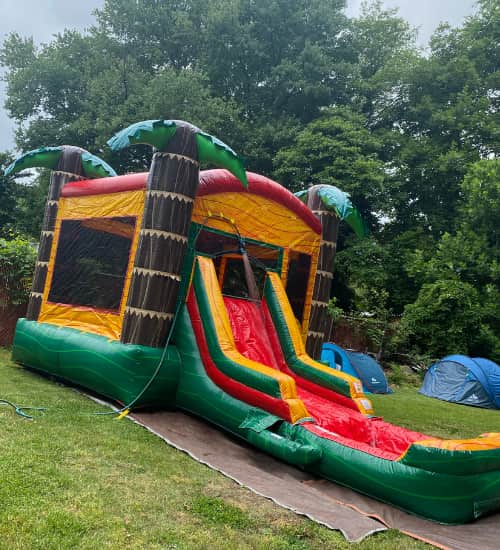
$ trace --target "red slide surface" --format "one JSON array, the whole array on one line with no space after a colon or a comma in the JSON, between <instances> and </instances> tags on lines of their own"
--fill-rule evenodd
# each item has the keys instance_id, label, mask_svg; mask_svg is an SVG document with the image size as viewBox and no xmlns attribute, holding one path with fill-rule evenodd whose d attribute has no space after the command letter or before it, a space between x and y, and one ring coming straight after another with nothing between
<instances>
[{"instance_id":1,"label":"red slide surface","mask_svg":"<svg viewBox=\"0 0 500 550\"><path fill-rule=\"evenodd\" d=\"M238 351L246 357L294 376L296 381L298 397L303 401L315 423L305 425L309 430L320 436L389 460L394 460L404 452L413 441L424 438L423 434L415 432L387 423L380 419L370 419L352 409L302 387L299 378L293 375L287 365L280 346L278 337L265 303L259 304L244 299L223 297Z\"/></svg>"}]
</instances>

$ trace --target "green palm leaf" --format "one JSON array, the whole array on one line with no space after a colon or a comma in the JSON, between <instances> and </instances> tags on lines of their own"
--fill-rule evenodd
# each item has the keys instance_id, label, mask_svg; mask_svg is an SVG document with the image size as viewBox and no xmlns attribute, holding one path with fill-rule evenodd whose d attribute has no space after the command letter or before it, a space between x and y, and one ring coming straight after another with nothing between
<instances>
[{"instance_id":1,"label":"green palm leaf","mask_svg":"<svg viewBox=\"0 0 500 550\"><path fill-rule=\"evenodd\" d=\"M48 168L53 170L57 168L59 161L66 146L60 146L58 147L44 147L34 150L28 152L14 160L5 170L5 175L11 175L30 168ZM84 175L91 178L99 178L117 175L113 168L100 158L86 151L82 150L81 158Z\"/></svg>"},{"instance_id":2,"label":"green palm leaf","mask_svg":"<svg viewBox=\"0 0 500 550\"><path fill-rule=\"evenodd\" d=\"M169 120L146 120L134 124L120 131L116 134L107 142L112 151L117 151L136 144L147 144L152 146L159 150L163 150L166 146L176 131L176 125L175 121Z\"/></svg>"},{"instance_id":3,"label":"green palm leaf","mask_svg":"<svg viewBox=\"0 0 500 550\"><path fill-rule=\"evenodd\" d=\"M349 194L341 190L334 186L328 185L319 185L317 192L324 206L329 210L334 211L339 218L347 223L354 231L357 236L361 238L368 234L368 229L358 209L351 202ZM307 204L309 190L302 190L294 195Z\"/></svg>"},{"instance_id":4,"label":"green palm leaf","mask_svg":"<svg viewBox=\"0 0 500 550\"><path fill-rule=\"evenodd\" d=\"M196 136L196 140L198 148L199 161L209 163L226 169L232 173L242 182L245 187L248 187L248 183L245 169L242 161L234 151L234 150L217 138L203 132L199 131Z\"/></svg>"},{"instance_id":5,"label":"green palm leaf","mask_svg":"<svg viewBox=\"0 0 500 550\"><path fill-rule=\"evenodd\" d=\"M93 178L112 177L117 176L117 174L113 168L102 159L86 151L84 151L81 156L81 158L84 174L85 176Z\"/></svg>"},{"instance_id":6,"label":"green palm leaf","mask_svg":"<svg viewBox=\"0 0 500 550\"><path fill-rule=\"evenodd\" d=\"M195 136L198 152L199 163L207 162L228 170L233 173L247 188L248 184L246 174L242 161L231 148L220 140L183 121L171 120L148 120L136 123L122 130L109 140L108 144L113 151L118 151L128 146L141 143L150 145L159 150L164 150L175 133L178 127L191 127Z\"/></svg>"},{"instance_id":7,"label":"green palm leaf","mask_svg":"<svg viewBox=\"0 0 500 550\"><path fill-rule=\"evenodd\" d=\"M38 149L30 151L15 159L5 170L5 175L9 175L14 174L26 169L35 167L55 169L62 152L62 147L43 147Z\"/></svg>"},{"instance_id":8,"label":"green palm leaf","mask_svg":"<svg viewBox=\"0 0 500 550\"><path fill-rule=\"evenodd\" d=\"M353 207L352 211L345 219L345 220L359 238L362 238L368 235L369 230L366 224L357 208Z\"/></svg>"}]
</instances>

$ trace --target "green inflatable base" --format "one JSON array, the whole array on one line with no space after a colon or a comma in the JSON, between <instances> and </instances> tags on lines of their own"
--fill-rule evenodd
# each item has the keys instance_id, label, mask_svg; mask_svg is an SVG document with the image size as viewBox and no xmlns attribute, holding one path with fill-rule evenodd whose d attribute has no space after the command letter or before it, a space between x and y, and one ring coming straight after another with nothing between
<instances>
[{"instance_id":1,"label":"green inflatable base","mask_svg":"<svg viewBox=\"0 0 500 550\"><path fill-rule=\"evenodd\" d=\"M59 326L20 319L17 323L12 354L14 360L26 366L74 383L120 403L126 405L134 400L144 388L157 368L162 357L163 349L125 344L97 335ZM181 365L179 355L174 346L169 346L161 367L153 383L136 404L135 407L167 408L174 406L176 389Z\"/></svg>"},{"instance_id":2,"label":"green inflatable base","mask_svg":"<svg viewBox=\"0 0 500 550\"><path fill-rule=\"evenodd\" d=\"M135 406L161 408L177 407L199 416L278 458L325 478L420 516L447 524L466 523L486 514L500 509L500 477L498 469L460 474L451 467L447 472L431 470L380 458L367 453L315 435L300 424L292 425L271 414L231 397L212 382L206 374L188 313L185 307L178 318L172 340L159 371L152 385ZM25 365L82 386L124 404L130 403L144 388L159 365L164 350L120 343L72 329L20 319L18 323L13 348L13 359Z\"/></svg>"}]
</instances>

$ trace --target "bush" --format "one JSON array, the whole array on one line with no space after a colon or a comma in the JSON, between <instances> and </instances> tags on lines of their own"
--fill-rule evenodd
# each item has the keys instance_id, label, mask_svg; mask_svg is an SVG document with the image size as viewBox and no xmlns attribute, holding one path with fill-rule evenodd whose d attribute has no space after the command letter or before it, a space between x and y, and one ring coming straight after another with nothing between
<instances>
[{"instance_id":1,"label":"bush","mask_svg":"<svg viewBox=\"0 0 500 550\"><path fill-rule=\"evenodd\" d=\"M9 238L0 238L0 303L3 305L19 305L27 302L29 295L36 258L36 250L32 243L27 239L19 235L13 235Z\"/></svg>"},{"instance_id":2,"label":"bush","mask_svg":"<svg viewBox=\"0 0 500 550\"><path fill-rule=\"evenodd\" d=\"M483 356L498 360L496 349L498 344L493 333L486 324L485 320L489 313L486 309L482 307L478 291L470 284L454 279L449 279L423 285L415 302L406 307L399 328L397 339L411 352L424 353L436 357L457 353Z\"/></svg>"}]
</instances>

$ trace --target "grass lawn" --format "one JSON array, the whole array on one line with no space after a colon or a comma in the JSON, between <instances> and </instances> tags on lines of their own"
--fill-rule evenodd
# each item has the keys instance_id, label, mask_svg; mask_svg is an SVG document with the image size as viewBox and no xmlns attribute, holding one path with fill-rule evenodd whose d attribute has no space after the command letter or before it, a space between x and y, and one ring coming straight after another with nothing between
<instances>
[{"instance_id":1,"label":"grass lawn","mask_svg":"<svg viewBox=\"0 0 500 550\"><path fill-rule=\"evenodd\" d=\"M396 393L385 395L370 395L376 414L382 416L387 421L430 435L444 438L459 439L471 438L487 432L500 432L500 410L485 409L451 403L428 397L418 393L418 387L404 385L394 388Z\"/></svg>"},{"instance_id":2,"label":"grass lawn","mask_svg":"<svg viewBox=\"0 0 500 550\"><path fill-rule=\"evenodd\" d=\"M0 549L132 548L136 549L243 548L260 549L353 548L338 532L327 529L281 508L269 501L254 494L176 450L134 423L90 414L101 408L69 388L59 385L12 364L7 351L0 349L0 399L8 399L18 404L48 407L46 414L33 421L23 420L8 407L0 406ZM402 389L395 395L375 398L377 411L389 419L437 435L457 436L456 426L467 436L498 428L498 413L444 404L415 394L415 390ZM366 549L407 549L428 547L395 531L387 531L370 537L355 547Z\"/></svg>"}]
</instances>

